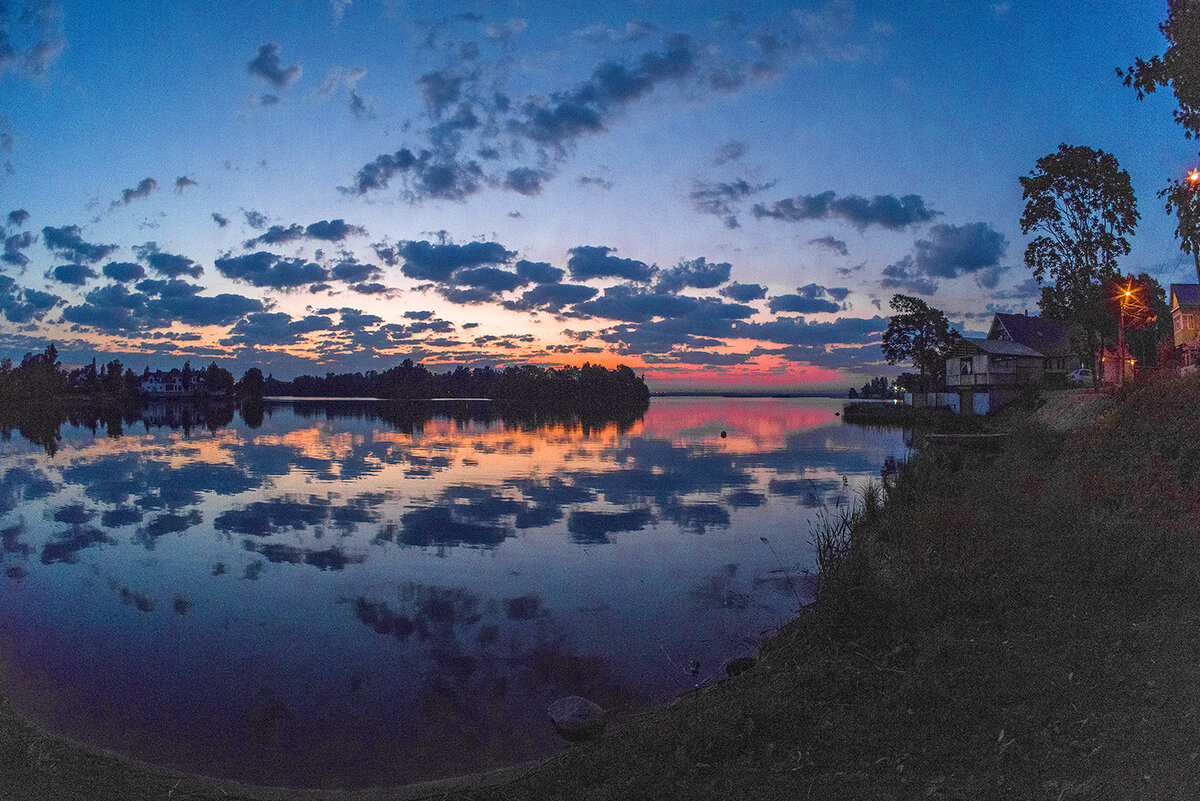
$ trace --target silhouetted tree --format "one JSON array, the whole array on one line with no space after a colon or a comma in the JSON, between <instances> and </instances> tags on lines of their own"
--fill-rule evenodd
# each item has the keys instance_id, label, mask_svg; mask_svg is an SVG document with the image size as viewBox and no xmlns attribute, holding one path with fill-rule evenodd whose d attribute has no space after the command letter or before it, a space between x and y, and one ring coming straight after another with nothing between
<instances>
[{"instance_id":1,"label":"silhouetted tree","mask_svg":"<svg viewBox=\"0 0 1200 801\"><path fill-rule=\"evenodd\" d=\"M961 339L960 335L949 327L949 322L942 311L931 307L919 298L897 294L890 300L890 306L897 313L891 317L883 338L882 348L888 364L911 360L919 373L921 388L926 389L929 383L939 381L944 372L946 353L951 346Z\"/></svg>"}]
</instances>

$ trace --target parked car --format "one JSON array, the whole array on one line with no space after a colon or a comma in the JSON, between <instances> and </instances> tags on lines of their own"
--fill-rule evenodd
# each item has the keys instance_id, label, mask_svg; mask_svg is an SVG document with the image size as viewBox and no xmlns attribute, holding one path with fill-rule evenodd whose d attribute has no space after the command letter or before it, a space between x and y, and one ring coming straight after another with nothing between
<instances>
[{"instance_id":1,"label":"parked car","mask_svg":"<svg viewBox=\"0 0 1200 801\"><path fill-rule=\"evenodd\" d=\"M1084 368L1078 368L1068 373L1068 379L1072 382L1076 383L1091 384L1093 381L1093 375L1091 370Z\"/></svg>"}]
</instances>

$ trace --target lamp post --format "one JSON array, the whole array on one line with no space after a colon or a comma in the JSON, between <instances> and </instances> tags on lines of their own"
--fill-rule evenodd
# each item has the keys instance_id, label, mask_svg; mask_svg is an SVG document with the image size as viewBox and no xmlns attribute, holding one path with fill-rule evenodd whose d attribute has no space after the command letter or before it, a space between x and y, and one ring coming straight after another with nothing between
<instances>
[{"instance_id":1,"label":"lamp post","mask_svg":"<svg viewBox=\"0 0 1200 801\"><path fill-rule=\"evenodd\" d=\"M1193 196L1200 187L1200 169L1193 169L1187 176ZM1192 249L1198 278L1200 281L1200 243L1195 243Z\"/></svg>"}]
</instances>

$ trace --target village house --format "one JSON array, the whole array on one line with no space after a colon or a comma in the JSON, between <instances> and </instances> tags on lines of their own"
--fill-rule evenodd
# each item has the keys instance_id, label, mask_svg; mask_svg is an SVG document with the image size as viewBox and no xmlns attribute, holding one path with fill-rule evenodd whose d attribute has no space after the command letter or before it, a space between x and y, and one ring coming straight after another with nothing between
<instances>
[{"instance_id":1,"label":"village house","mask_svg":"<svg viewBox=\"0 0 1200 801\"><path fill-rule=\"evenodd\" d=\"M988 339L1019 343L1040 353L1044 358L1043 368L1046 374L1057 374L1065 377L1072 371L1085 366L1084 359L1071 345L1070 328L1066 322L1025 314L995 314L988 333Z\"/></svg>"},{"instance_id":2,"label":"village house","mask_svg":"<svg viewBox=\"0 0 1200 801\"><path fill-rule=\"evenodd\" d=\"M178 369L173 369L169 372L157 371L143 377L141 383L141 390L144 394L156 396L182 396L186 394L182 372Z\"/></svg>"},{"instance_id":3,"label":"village house","mask_svg":"<svg viewBox=\"0 0 1200 801\"><path fill-rule=\"evenodd\" d=\"M1171 284L1169 289L1173 331L1173 340L1175 347L1179 349L1184 371L1191 371L1200 366L1200 284Z\"/></svg>"}]
</instances>

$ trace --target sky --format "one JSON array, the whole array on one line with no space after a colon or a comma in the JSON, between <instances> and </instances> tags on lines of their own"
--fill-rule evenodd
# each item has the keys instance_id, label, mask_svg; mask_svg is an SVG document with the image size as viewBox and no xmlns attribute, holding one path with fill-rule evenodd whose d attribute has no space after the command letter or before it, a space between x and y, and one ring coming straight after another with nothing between
<instances>
[{"instance_id":1,"label":"sky","mask_svg":"<svg viewBox=\"0 0 1200 801\"><path fill-rule=\"evenodd\" d=\"M1180 251L1157 191L1198 164L1197 147L1173 122L1170 92L1137 99L1115 70L1164 51L1165 2L851 2L411 2L404 0L333 0L58 2L0 0L0 354L17 360L54 340L66 365L117 358L135 369L218 363L237 374L254 365L277 377L386 369L409 357L431 366L629 364L656 390L835 391L904 369L885 364L879 345L895 292L922 297L967 334L982 335L995 312L1035 312L1039 289L1023 259L1021 177L1064 142L1110 151L1130 174L1143 217L1120 269L1170 283L1196 280L1193 259Z\"/></svg>"}]
</instances>

